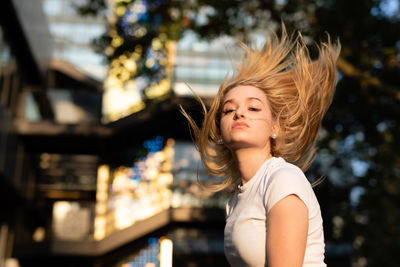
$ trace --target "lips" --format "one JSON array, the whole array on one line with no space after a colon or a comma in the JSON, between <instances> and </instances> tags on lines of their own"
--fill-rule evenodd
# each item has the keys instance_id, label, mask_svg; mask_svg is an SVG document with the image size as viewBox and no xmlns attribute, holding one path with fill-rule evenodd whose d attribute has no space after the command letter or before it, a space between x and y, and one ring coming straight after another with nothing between
<instances>
[{"instance_id":1,"label":"lips","mask_svg":"<svg viewBox=\"0 0 400 267\"><path fill-rule=\"evenodd\" d=\"M243 122L235 122L232 126L233 129L237 128L238 129L243 128L247 128L249 127L247 123Z\"/></svg>"}]
</instances>

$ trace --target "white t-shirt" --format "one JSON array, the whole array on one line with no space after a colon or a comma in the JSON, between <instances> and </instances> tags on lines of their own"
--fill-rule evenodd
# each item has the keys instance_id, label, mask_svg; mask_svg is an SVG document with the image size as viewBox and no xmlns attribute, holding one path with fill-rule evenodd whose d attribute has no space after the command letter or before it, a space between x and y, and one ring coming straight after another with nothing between
<instances>
[{"instance_id":1,"label":"white t-shirt","mask_svg":"<svg viewBox=\"0 0 400 267\"><path fill-rule=\"evenodd\" d=\"M304 202L308 209L309 222L307 242L303 266L310 267L322 267L327 265L324 262L324 247L325 249L321 214L319 205L311 185L300 168L292 164L288 163L283 159L274 157L269 159L261 166L253 177L248 182L241 186L239 185L231 199L227 205L226 210L227 214L224 235L224 246L225 254L231 266L267 266L267 252L266 247L267 225L267 215L269 210L280 200L289 195L293 194L297 196Z\"/></svg>"}]
</instances>

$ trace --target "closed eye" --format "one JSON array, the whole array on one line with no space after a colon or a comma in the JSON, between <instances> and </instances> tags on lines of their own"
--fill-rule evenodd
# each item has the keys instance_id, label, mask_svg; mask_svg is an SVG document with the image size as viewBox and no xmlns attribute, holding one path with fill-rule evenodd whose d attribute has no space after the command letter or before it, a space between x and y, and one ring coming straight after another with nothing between
<instances>
[{"instance_id":1,"label":"closed eye","mask_svg":"<svg viewBox=\"0 0 400 267\"><path fill-rule=\"evenodd\" d=\"M261 109L260 108L250 107L249 106L249 110L252 111L260 111Z\"/></svg>"},{"instance_id":2,"label":"closed eye","mask_svg":"<svg viewBox=\"0 0 400 267\"><path fill-rule=\"evenodd\" d=\"M222 114L223 112L223 116L224 115L228 114L234 111L233 109L225 109L227 110L223 110Z\"/></svg>"}]
</instances>

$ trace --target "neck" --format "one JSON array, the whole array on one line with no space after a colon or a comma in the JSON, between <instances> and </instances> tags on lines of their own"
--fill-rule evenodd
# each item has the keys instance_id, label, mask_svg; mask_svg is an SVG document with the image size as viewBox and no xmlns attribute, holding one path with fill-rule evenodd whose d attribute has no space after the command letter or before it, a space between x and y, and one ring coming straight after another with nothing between
<instances>
[{"instance_id":1,"label":"neck","mask_svg":"<svg viewBox=\"0 0 400 267\"><path fill-rule=\"evenodd\" d=\"M236 159L241 177L242 184L246 183L255 175L257 171L266 160L272 157L269 151L261 150L253 148L244 148L233 151Z\"/></svg>"}]
</instances>

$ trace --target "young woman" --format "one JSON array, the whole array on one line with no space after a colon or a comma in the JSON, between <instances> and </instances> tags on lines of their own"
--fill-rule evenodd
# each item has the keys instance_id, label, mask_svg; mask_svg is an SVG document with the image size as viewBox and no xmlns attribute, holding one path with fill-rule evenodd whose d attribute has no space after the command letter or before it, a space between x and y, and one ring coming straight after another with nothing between
<instances>
[{"instance_id":1,"label":"young woman","mask_svg":"<svg viewBox=\"0 0 400 267\"><path fill-rule=\"evenodd\" d=\"M283 29L281 38L272 35L261 49L251 49L244 45L245 57L230 80L223 81L209 111L204 107L205 117L201 128L183 111L191 126L204 164L210 174L224 177L224 181L211 189L218 191L232 185L237 186L227 206L224 247L227 259L232 266L268 266L272 267L315 266L327 266L324 262L324 240L320 208L311 185L303 173L309 166L315 154L315 138L318 132L323 118L332 100L337 79L336 70L336 63L340 48L340 43L333 44L329 41L318 46L319 56L315 61L310 60L309 52L300 34L296 40L292 40Z\"/></svg>"}]
</instances>

